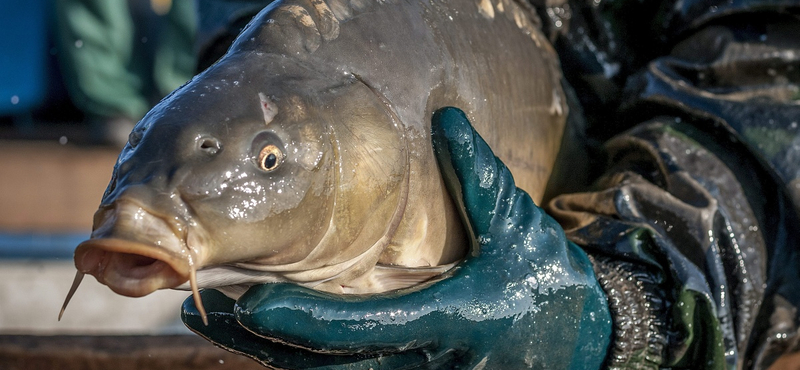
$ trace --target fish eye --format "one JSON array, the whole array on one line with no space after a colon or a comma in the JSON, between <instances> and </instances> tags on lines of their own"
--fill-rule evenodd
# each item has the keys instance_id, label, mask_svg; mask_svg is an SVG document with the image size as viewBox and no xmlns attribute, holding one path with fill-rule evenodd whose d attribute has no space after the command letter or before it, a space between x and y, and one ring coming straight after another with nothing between
<instances>
[{"instance_id":1,"label":"fish eye","mask_svg":"<svg viewBox=\"0 0 800 370\"><path fill-rule=\"evenodd\" d=\"M258 164L259 168L265 171L269 172L273 171L279 167L283 160L284 156L283 152L275 145L270 144L263 147L259 153L258 160Z\"/></svg>"}]
</instances>

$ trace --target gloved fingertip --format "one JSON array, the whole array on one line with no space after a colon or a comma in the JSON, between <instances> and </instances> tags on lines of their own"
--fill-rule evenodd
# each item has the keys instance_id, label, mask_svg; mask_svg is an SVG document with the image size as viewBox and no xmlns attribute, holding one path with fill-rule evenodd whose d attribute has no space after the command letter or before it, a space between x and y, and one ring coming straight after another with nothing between
<instances>
[{"instance_id":1,"label":"gloved fingertip","mask_svg":"<svg viewBox=\"0 0 800 370\"><path fill-rule=\"evenodd\" d=\"M502 162L496 157L491 149L472 125L462 110L451 107L447 107L438 110L432 117L432 127L433 145L447 185L457 202L463 206L477 236L487 232L491 224L493 212L487 212L496 208L499 200L513 196L516 189L513 178Z\"/></svg>"},{"instance_id":2,"label":"gloved fingertip","mask_svg":"<svg viewBox=\"0 0 800 370\"><path fill-rule=\"evenodd\" d=\"M466 135L471 136L472 129L469 126L469 120L466 115L461 109L453 107L443 107L434 112L432 119L432 128L441 131L450 141L462 135Z\"/></svg>"},{"instance_id":3,"label":"gloved fingertip","mask_svg":"<svg viewBox=\"0 0 800 370\"><path fill-rule=\"evenodd\" d=\"M320 298L324 293L292 284L265 284L251 287L235 304L234 314L238 322L246 328L263 336L278 338L283 341L313 347L311 341L315 338L304 338L304 334L315 333L324 329L325 323L313 316L313 311L324 310L320 305L337 307L338 301L335 296Z\"/></svg>"},{"instance_id":4,"label":"gloved fingertip","mask_svg":"<svg viewBox=\"0 0 800 370\"><path fill-rule=\"evenodd\" d=\"M223 312L232 313L235 302L236 301L226 296L222 293L214 289L205 289L199 292L205 308L208 313ZM183 302L182 309L186 314L195 315L200 315L198 308L196 306L192 296L190 296Z\"/></svg>"},{"instance_id":5,"label":"gloved fingertip","mask_svg":"<svg viewBox=\"0 0 800 370\"><path fill-rule=\"evenodd\" d=\"M432 126L434 149L442 165L444 161L449 161L451 157L461 158L466 157L470 158L474 155L473 148L474 132L468 119L463 111L454 107L445 107L438 110L433 114L432 121ZM463 161L451 163L455 166L462 163L469 163L469 160Z\"/></svg>"},{"instance_id":6,"label":"gloved fingertip","mask_svg":"<svg viewBox=\"0 0 800 370\"><path fill-rule=\"evenodd\" d=\"M293 284L274 283L258 285L249 288L247 292L238 299L235 306L235 311L237 315L250 316L263 312L288 307L302 307L307 304L309 304L319 295L324 293Z\"/></svg>"},{"instance_id":7,"label":"gloved fingertip","mask_svg":"<svg viewBox=\"0 0 800 370\"><path fill-rule=\"evenodd\" d=\"M425 298L415 292L402 297L367 298L359 296L339 295L317 291L291 284L278 283L252 287L237 302L234 312L237 323L262 337L276 340L282 343L290 343L295 347L334 353L378 353L404 348L411 348L410 344L422 339L414 330L413 321L426 310L420 309ZM384 320L391 315L395 320ZM407 320L407 325L397 325Z\"/></svg>"},{"instance_id":8,"label":"gloved fingertip","mask_svg":"<svg viewBox=\"0 0 800 370\"><path fill-rule=\"evenodd\" d=\"M181 319L188 328L206 338L212 338L227 330L233 320L233 310L235 302L234 300L215 290L211 289L207 289L200 292L206 311L205 319L196 305L192 295L184 300L181 311Z\"/></svg>"}]
</instances>

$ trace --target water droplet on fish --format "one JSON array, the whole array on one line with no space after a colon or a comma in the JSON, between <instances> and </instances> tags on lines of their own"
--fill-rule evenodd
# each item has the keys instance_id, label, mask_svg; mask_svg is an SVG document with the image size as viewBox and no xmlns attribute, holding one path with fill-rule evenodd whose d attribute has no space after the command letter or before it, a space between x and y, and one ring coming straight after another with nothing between
<instances>
[{"instance_id":1,"label":"water droplet on fish","mask_svg":"<svg viewBox=\"0 0 800 370\"><path fill-rule=\"evenodd\" d=\"M83 41L79 39L75 41L75 47L77 48L81 48L83 45Z\"/></svg>"},{"instance_id":2,"label":"water droplet on fish","mask_svg":"<svg viewBox=\"0 0 800 370\"><path fill-rule=\"evenodd\" d=\"M17 95L13 95L11 98L11 104L14 105L18 104L20 99L19 98Z\"/></svg>"}]
</instances>

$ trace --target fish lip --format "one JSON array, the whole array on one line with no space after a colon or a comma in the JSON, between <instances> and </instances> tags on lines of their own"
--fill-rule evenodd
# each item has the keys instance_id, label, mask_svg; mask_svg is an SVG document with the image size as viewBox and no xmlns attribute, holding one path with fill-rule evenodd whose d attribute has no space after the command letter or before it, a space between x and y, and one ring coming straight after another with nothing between
<instances>
[{"instance_id":1,"label":"fish lip","mask_svg":"<svg viewBox=\"0 0 800 370\"><path fill-rule=\"evenodd\" d=\"M152 221L158 222L159 233L165 236L174 236L178 239L180 239L179 235L186 234L188 231L186 223L170 221L170 217L164 214L156 212L148 206L134 198L124 197L107 204L102 204L96 212L94 222L91 238L113 238L108 236L116 225L120 215L127 212L129 217L133 213L137 213L137 209L143 212L147 217L133 217L133 218L142 220L146 218ZM128 229L132 228L136 229L142 227L140 226L129 226L124 229Z\"/></svg>"},{"instance_id":2,"label":"fish lip","mask_svg":"<svg viewBox=\"0 0 800 370\"><path fill-rule=\"evenodd\" d=\"M161 289L177 287L190 279L191 264L186 258L162 249L155 245L116 238L93 238L80 243L76 248L74 258L76 268L83 273L91 274L101 283L108 286L115 292L122 295L133 297L140 297Z\"/></svg>"}]
</instances>

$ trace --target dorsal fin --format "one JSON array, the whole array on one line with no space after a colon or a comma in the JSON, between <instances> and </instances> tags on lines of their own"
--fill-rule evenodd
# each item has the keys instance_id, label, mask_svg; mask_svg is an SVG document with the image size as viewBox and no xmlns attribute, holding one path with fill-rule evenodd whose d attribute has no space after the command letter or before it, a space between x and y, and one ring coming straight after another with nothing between
<instances>
[{"instance_id":1,"label":"dorsal fin","mask_svg":"<svg viewBox=\"0 0 800 370\"><path fill-rule=\"evenodd\" d=\"M233 44L231 51L244 50L269 50L273 53L283 53L288 56L302 56L301 53L312 53L318 49L323 42L336 39L339 34L339 20L327 3L322 0L278 0L257 14Z\"/></svg>"}]
</instances>

